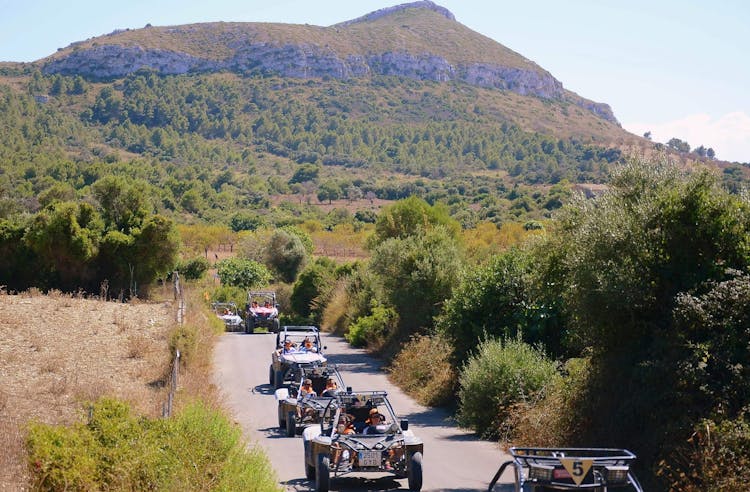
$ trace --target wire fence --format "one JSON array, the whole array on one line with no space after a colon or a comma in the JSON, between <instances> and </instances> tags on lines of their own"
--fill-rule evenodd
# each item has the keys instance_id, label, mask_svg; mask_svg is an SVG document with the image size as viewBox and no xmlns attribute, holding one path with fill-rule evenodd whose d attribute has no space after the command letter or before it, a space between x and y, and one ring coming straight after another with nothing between
<instances>
[{"instance_id":1,"label":"wire fence","mask_svg":"<svg viewBox=\"0 0 750 492\"><path fill-rule=\"evenodd\" d=\"M178 386L179 378L180 359L181 355L179 349L177 349L171 364L171 371L168 383L169 389L167 397L167 401L163 404L162 415L165 418L172 416L174 396ZM179 272L173 272L174 294L174 298L177 304L176 317L177 322L181 327L184 323L185 304L183 288L180 281Z\"/></svg>"}]
</instances>

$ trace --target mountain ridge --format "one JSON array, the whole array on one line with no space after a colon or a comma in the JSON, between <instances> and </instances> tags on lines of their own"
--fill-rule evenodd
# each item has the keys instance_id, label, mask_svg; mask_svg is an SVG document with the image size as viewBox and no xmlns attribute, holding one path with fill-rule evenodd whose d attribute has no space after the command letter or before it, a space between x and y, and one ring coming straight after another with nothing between
<instances>
[{"instance_id":1,"label":"mountain ridge","mask_svg":"<svg viewBox=\"0 0 750 492\"><path fill-rule=\"evenodd\" d=\"M75 43L38 62L46 74L78 75L98 79L119 78L146 68L164 75L219 71L271 74L303 79L328 77L343 79L383 76L396 76L439 82L462 82L481 87L509 91L522 95L574 104L611 123L619 125L609 105L589 100L563 88L563 84L538 65L519 54L457 22L450 11L429 1L420 1L382 9L352 20L326 27L275 23L228 23L222 22L160 27L148 26L140 29L121 31Z\"/></svg>"}]
</instances>

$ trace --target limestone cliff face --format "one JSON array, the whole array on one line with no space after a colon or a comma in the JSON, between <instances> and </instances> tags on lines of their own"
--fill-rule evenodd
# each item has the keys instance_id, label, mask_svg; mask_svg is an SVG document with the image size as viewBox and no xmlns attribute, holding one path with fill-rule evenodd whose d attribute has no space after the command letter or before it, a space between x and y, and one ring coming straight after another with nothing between
<instances>
[{"instance_id":1,"label":"limestone cliff face","mask_svg":"<svg viewBox=\"0 0 750 492\"><path fill-rule=\"evenodd\" d=\"M340 56L332 50L312 45L276 45L265 43L253 43L237 49L233 57L222 60L207 59L167 50L147 49L137 46L104 45L75 51L68 56L49 61L42 70L47 73L73 74L105 79L122 77L145 68L167 75L184 74L190 72L235 71L259 70L295 78L315 78L330 77L342 79L383 75L398 76L438 82L459 81L478 86L511 91L522 95L558 100L567 100L613 123L617 123L610 106L586 100L564 90L561 82L545 72L481 63L453 65L441 57L427 53L419 54L388 52L377 54Z\"/></svg>"},{"instance_id":2,"label":"limestone cliff face","mask_svg":"<svg viewBox=\"0 0 750 492\"><path fill-rule=\"evenodd\" d=\"M96 43L77 43L71 48L47 60L42 66L45 73L75 74L93 78L108 79L123 77L144 68L168 75L201 72L228 71L244 73L253 71L297 78L319 78L330 77L340 79L359 78L384 75L442 82L457 81L486 88L510 91L523 95L573 103L608 121L618 124L609 106L587 100L564 89L561 82L533 63L514 53L515 64L500 61L503 57L484 56L484 61L474 62L448 61L445 49L441 55L429 51L435 44L423 43L420 48L379 48L358 41L367 38L367 31L361 31L347 49L337 51L327 43L284 42L283 38L272 41L242 30L222 38L220 34L222 26L216 26L216 32L197 25L162 30L163 36L187 36L199 29L226 49L222 56L203 54L209 51L203 48L181 51L179 43L160 45L172 48L154 48L134 40L126 41L115 33L97 39ZM356 27L388 20L388 16L417 11L430 15L429 26L447 22L450 29L460 25L449 11L427 0L383 9L329 28L337 33L346 31L346 26ZM474 55L498 47L497 43L483 37L483 44L460 59L477 59ZM408 25L399 25L404 35L414 35Z\"/></svg>"}]
</instances>

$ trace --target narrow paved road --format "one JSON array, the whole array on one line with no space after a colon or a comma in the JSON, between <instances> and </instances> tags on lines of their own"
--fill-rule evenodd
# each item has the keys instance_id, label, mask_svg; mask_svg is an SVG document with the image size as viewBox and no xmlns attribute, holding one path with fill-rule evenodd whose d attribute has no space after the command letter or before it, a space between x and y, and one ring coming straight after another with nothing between
<instances>
[{"instance_id":1,"label":"narrow paved road","mask_svg":"<svg viewBox=\"0 0 750 492\"><path fill-rule=\"evenodd\" d=\"M408 419L415 434L424 440L424 480L423 491L466 491L484 490L499 466L507 457L495 443L483 441L455 426L446 411L421 406L388 381L379 361L367 355L364 351L351 348L342 338L323 335L323 341L329 361L341 365L344 382L356 390L386 390L397 414ZM313 485L304 478L302 441L300 437L288 438L278 429L276 406L272 388L268 383L268 369L276 335L226 333L217 344L214 355L214 382L219 387L229 409L249 440L262 446L268 454L282 484L289 491L309 491ZM333 482L332 490L409 490L405 480L395 480L386 475L380 479L346 477ZM497 486L495 492L513 489ZM508 482L512 474L507 474L504 481Z\"/></svg>"}]
</instances>

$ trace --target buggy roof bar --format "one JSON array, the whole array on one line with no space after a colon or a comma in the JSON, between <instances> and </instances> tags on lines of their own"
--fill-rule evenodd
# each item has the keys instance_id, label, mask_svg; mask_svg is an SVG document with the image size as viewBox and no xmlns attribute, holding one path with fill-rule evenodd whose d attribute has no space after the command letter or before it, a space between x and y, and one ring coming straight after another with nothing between
<instances>
[{"instance_id":1,"label":"buggy roof bar","mask_svg":"<svg viewBox=\"0 0 750 492\"><path fill-rule=\"evenodd\" d=\"M280 329L283 331L319 331L317 327L313 326L297 326L294 325L290 326L284 326Z\"/></svg>"}]
</instances>

